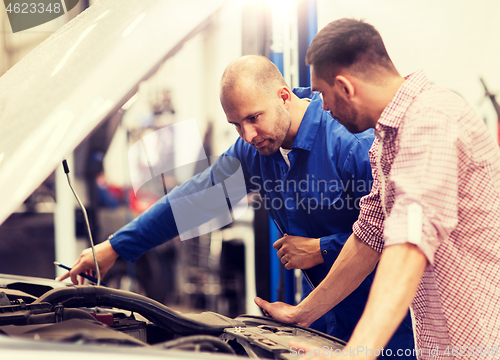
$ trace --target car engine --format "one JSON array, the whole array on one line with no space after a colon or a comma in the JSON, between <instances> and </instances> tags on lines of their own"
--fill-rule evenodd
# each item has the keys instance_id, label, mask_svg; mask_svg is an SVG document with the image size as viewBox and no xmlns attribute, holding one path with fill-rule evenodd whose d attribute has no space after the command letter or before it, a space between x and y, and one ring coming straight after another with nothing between
<instances>
[{"instance_id":1,"label":"car engine","mask_svg":"<svg viewBox=\"0 0 500 360\"><path fill-rule=\"evenodd\" d=\"M258 316L242 315L233 319L213 312L206 312L199 314L181 314L158 302L146 297L127 291L92 285L52 287L47 285L18 281L9 283L0 287L0 334L10 337L29 339L37 341L75 344L126 347L140 347L145 349L164 350L172 349L192 352L223 353L263 359L292 359L298 356L290 348L290 341L308 343L315 347L327 349L331 352L344 347L345 343L338 339L305 327L280 323L270 318Z\"/></svg>"}]
</instances>

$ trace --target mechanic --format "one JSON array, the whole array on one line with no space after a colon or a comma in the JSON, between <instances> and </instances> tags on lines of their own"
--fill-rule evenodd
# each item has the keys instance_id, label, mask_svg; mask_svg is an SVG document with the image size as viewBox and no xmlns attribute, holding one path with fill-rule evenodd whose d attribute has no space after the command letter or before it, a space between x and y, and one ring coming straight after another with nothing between
<instances>
[{"instance_id":1,"label":"mechanic","mask_svg":"<svg viewBox=\"0 0 500 360\"><path fill-rule=\"evenodd\" d=\"M320 95L307 88L290 91L279 71L266 57L248 56L235 61L226 68L221 81L220 99L229 123L234 125L240 136L233 146L222 155L238 159L242 167L246 184L246 193L258 190L270 215L289 236L284 236L274 244L286 269L306 269L312 282L318 285L325 276L351 232L351 228L359 213L357 200L370 192L372 180L368 152L374 138L372 130L356 135L351 134L324 110ZM135 260L146 251L178 235L170 204L173 194L209 180L211 175L210 171L198 175L167 195L136 219L111 236L107 241L96 246L97 257L103 274L111 267L118 255L129 261ZM373 276L369 276L354 292L326 316L327 333L347 341L364 308ZM70 272L62 276L61 281L69 276L77 284L77 274L95 269L91 252L88 248L81 255ZM414 348L410 313L391 345L397 348Z\"/></svg>"},{"instance_id":2,"label":"mechanic","mask_svg":"<svg viewBox=\"0 0 500 360\"><path fill-rule=\"evenodd\" d=\"M305 299L295 307L280 303L270 304L258 297L255 302L277 320L307 325L340 301L378 265L367 306L346 348L347 356L372 359L380 352L402 320L410 302L415 316L417 356L422 359L493 358L499 356L500 332L499 309L500 275L500 150L484 123L469 105L456 93L431 85L422 70L401 78L388 55L380 35L371 24L352 19L342 19L330 23L315 36L307 52L306 61L312 65L312 88L322 93L325 108L354 134L374 127L377 137L370 151L374 183L370 194L362 200L359 218L353 226L353 231L324 281Z\"/></svg>"}]
</instances>

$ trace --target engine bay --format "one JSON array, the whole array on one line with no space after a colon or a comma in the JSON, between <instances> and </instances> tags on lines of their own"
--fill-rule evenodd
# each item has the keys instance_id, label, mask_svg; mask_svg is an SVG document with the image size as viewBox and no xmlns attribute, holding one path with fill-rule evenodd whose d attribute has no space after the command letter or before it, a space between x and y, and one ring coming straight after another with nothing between
<instances>
[{"instance_id":1,"label":"engine bay","mask_svg":"<svg viewBox=\"0 0 500 360\"><path fill-rule=\"evenodd\" d=\"M48 286L23 282L14 282L0 287L0 334L6 336L44 342L127 347L161 350L181 350L193 352L221 353L266 359L286 359L297 358L290 348L290 341L308 343L319 348L327 348L331 351L342 349L345 343L338 339L305 327L280 323L270 318L258 316L242 315L233 319L213 312L205 312L198 314L183 314L147 297L123 290L87 285L52 288Z\"/></svg>"}]
</instances>

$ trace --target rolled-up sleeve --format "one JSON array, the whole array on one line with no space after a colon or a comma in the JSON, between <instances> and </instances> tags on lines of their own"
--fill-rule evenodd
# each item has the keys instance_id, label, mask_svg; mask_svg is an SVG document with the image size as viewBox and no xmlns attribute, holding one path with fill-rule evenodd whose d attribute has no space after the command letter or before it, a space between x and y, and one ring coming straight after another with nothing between
<instances>
[{"instance_id":1,"label":"rolled-up sleeve","mask_svg":"<svg viewBox=\"0 0 500 360\"><path fill-rule=\"evenodd\" d=\"M389 181L390 191L394 197L394 204L385 223L384 238L386 246L411 242L418 246L432 265L435 253L440 245L451 233L456 228L458 221L458 154L457 145L458 131L456 123L451 121L443 112L425 108L417 112L407 114L408 119L400 130L399 141L399 149L392 166ZM409 206L419 209L420 216L409 215ZM415 233L410 233L408 229L409 222L413 222L412 228Z\"/></svg>"}]
</instances>

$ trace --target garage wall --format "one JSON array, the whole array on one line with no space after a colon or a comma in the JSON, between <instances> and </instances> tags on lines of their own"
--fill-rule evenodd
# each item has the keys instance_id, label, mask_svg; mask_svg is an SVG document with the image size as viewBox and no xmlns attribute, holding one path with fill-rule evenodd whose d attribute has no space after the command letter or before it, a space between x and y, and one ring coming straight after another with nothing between
<instances>
[{"instance_id":1,"label":"garage wall","mask_svg":"<svg viewBox=\"0 0 500 360\"><path fill-rule=\"evenodd\" d=\"M227 122L219 100L219 83L223 72L228 63L240 57L242 53L241 9L239 4L235 2L224 7L214 16L212 23L207 30L190 40L176 56L166 62L155 81L172 89L172 102L176 112L176 122L193 118L197 121L201 137L205 132L209 122L213 124L216 141L214 143L213 154L218 155L224 151L233 143L237 136L236 131Z\"/></svg>"},{"instance_id":2,"label":"garage wall","mask_svg":"<svg viewBox=\"0 0 500 360\"><path fill-rule=\"evenodd\" d=\"M168 121L175 123L195 118L199 133L203 139L210 122L213 127L213 145L211 151L212 155L219 155L223 152L234 142L238 135L232 126L228 124L219 100L219 82L225 67L232 61L241 56L242 52L242 45L241 4L237 2L232 2L221 8L212 18L207 28L191 39L171 58L167 60L155 75L141 84L137 100L130 108L125 115L125 127L130 128L152 114L149 99L165 89L170 92L172 108L175 112ZM128 148L125 142L125 134L119 130L105 158L106 179L110 183L118 185L128 184L130 176L126 159Z\"/></svg>"},{"instance_id":3,"label":"garage wall","mask_svg":"<svg viewBox=\"0 0 500 360\"><path fill-rule=\"evenodd\" d=\"M432 82L458 92L475 108L493 132L497 134L497 116L490 101L484 98L484 90L479 80L482 75L491 92L500 94L500 46L498 40L500 36L500 2L493 0L470 1L466 0L428 0L410 1L388 0L318 0L318 30L329 22L342 17L351 17L364 19L375 26L382 35L390 56L401 74L406 75L422 68L426 72Z\"/></svg>"}]
</instances>

